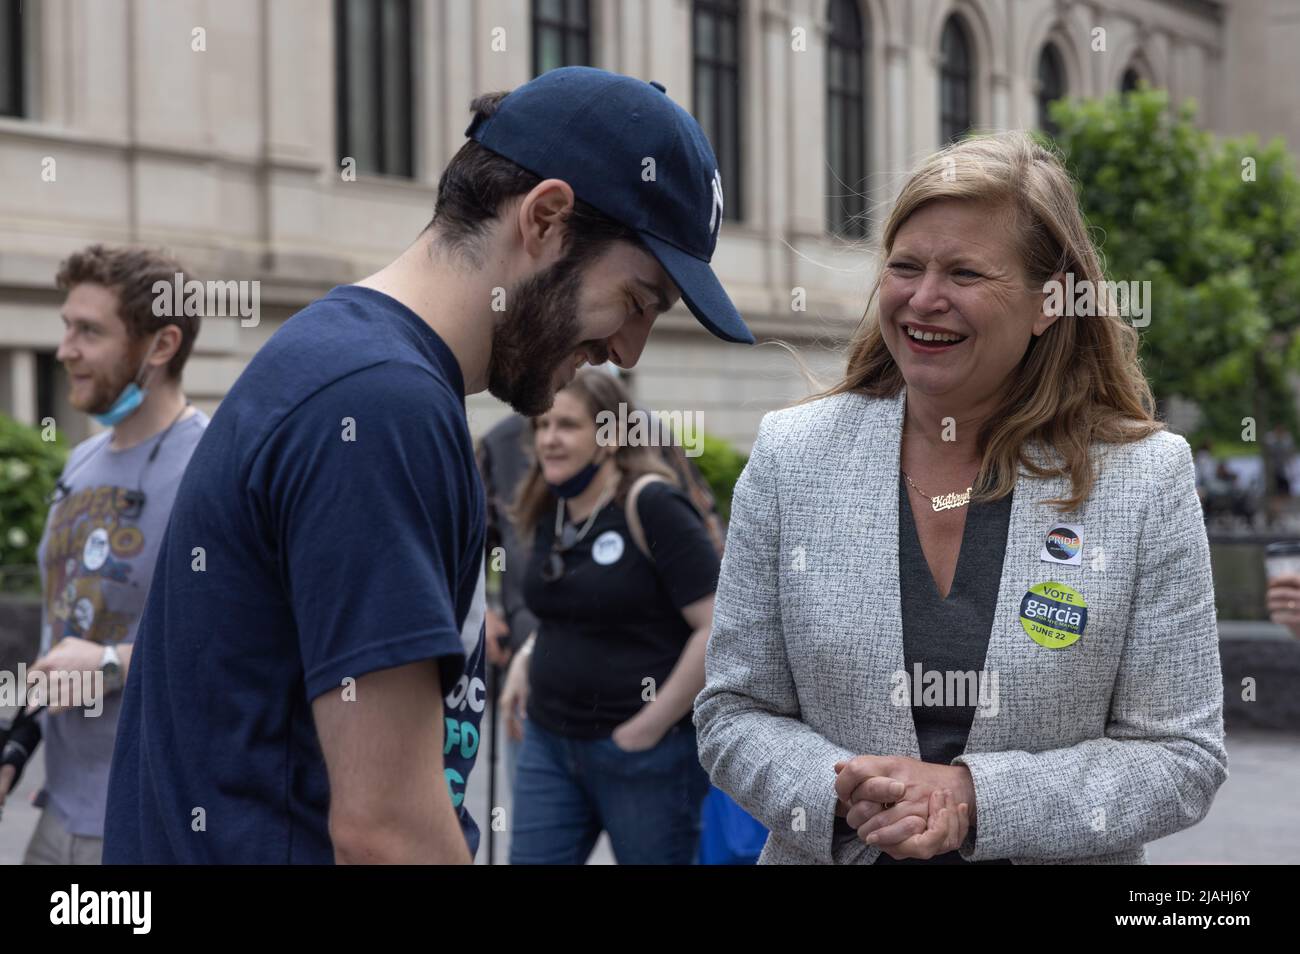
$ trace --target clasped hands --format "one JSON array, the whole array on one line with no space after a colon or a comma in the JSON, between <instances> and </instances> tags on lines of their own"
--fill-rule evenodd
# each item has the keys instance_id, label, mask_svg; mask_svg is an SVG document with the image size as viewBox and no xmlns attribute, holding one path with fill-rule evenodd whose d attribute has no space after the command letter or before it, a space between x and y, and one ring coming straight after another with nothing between
<instances>
[{"instance_id":1,"label":"clasped hands","mask_svg":"<svg viewBox=\"0 0 1300 954\"><path fill-rule=\"evenodd\" d=\"M974 815L975 791L969 770L963 765L940 765L900 756L861 755L835 764L836 815L843 816L865 844L877 846L892 858L926 859L958 849L965 839Z\"/></svg>"}]
</instances>

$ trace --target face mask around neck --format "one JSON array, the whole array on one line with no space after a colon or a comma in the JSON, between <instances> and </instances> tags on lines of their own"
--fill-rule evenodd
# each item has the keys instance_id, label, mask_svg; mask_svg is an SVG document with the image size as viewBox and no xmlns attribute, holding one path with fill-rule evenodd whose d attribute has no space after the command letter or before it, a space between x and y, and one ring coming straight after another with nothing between
<instances>
[{"instance_id":1,"label":"face mask around neck","mask_svg":"<svg viewBox=\"0 0 1300 954\"><path fill-rule=\"evenodd\" d=\"M556 496L565 499L570 499L579 495L588 488L596 476L604 461L594 459L586 465L571 477L559 483L547 483L547 485Z\"/></svg>"},{"instance_id":2,"label":"face mask around neck","mask_svg":"<svg viewBox=\"0 0 1300 954\"><path fill-rule=\"evenodd\" d=\"M135 379L126 386L107 411L90 415L99 425L106 427L114 427L126 419L140 407L148 393L147 389L141 387L140 382L148 366L148 362L158 341L158 334L155 334Z\"/></svg>"}]
</instances>

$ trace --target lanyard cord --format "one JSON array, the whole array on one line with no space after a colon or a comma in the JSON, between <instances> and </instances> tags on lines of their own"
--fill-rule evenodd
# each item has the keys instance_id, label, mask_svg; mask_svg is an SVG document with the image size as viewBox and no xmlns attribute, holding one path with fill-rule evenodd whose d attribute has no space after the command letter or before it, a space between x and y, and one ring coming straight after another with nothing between
<instances>
[{"instance_id":1,"label":"lanyard cord","mask_svg":"<svg viewBox=\"0 0 1300 954\"><path fill-rule=\"evenodd\" d=\"M89 455L68 475L61 474L56 482L55 493L62 491L63 495L56 500L48 500L51 505L61 502L64 498L72 493L73 489L71 485L64 480L65 476L69 479L87 467L92 460L105 448L111 444L112 440L111 434L108 439L103 442ZM135 493L140 493L144 476L148 468L156 458L164 441L192 403L187 400L184 406L164 431L151 451L137 478Z\"/></svg>"},{"instance_id":2,"label":"lanyard cord","mask_svg":"<svg viewBox=\"0 0 1300 954\"><path fill-rule=\"evenodd\" d=\"M163 443L189 407L191 403L187 400L185 404L165 430L151 451L137 478L136 493L142 492L143 478L149 467L154 461L158 455Z\"/></svg>"}]
</instances>

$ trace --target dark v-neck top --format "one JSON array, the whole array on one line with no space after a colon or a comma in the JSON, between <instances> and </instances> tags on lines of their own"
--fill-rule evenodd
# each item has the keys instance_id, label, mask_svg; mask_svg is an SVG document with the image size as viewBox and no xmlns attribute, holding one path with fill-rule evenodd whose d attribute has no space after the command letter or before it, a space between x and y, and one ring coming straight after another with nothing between
<instances>
[{"instance_id":1,"label":"dark v-neck top","mask_svg":"<svg viewBox=\"0 0 1300 954\"><path fill-rule=\"evenodd\" d=\"M905 482L900 475L898 552L905 669L921 761L947 765L964 751L979 698L967 696L960 706L940 695L941 704L925 704L924 694L918 695L913 688L928 672L937 671L946 686L948 673L974 672L981 681L1002 575L1012 498L1011 494L991 503L969 504L957 565L947 599L941 598L920 543ZM955 850L922 862L912 858L896 861L882 852L876 863L968 864ZM919 681L915 673L919 664L922 675Z\"/></svg>"}]
</instances>

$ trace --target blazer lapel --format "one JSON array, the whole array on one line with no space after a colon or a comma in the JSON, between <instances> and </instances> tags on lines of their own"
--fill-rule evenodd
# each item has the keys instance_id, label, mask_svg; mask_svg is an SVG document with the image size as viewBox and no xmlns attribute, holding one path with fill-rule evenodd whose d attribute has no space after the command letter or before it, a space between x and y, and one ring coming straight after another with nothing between
<instances>
[{"instance_id":1,"label":"blazer lapel","mask_svg":"<svg viewBox=\"0 0 1300 954\"><path fill-rule=\"evenodd\" d=\"M862 531L857 545L867 557L865 564L873 569L874 579L863 580L862 599L852 617L865 622L869 630L864 633L872 662L864 672L863 698L869 708L865 719L855 718L851 730L867 754L896 754L920 758L919 744L910 706L894 704L895 673L906 673L902 632L900 582L898 555L899 522L898 487L905 390L893 400L876 403L877 412L869 418L860 444L859 461L849 471L860 475L859 484L843 497L856 508L867 501L867 509L846 515L848 526L859 526Z\"/></svg>"},{"instance_id":2,"label":"blazer lapel","mask_svg":"<svg viewBox=\"0 0 1300 954\"><path fill-rule=\"evenodd\" d=\"M1008 676L1023 668L1027 654L1041 650L1024 631L1019 620L1020 606L1023 596L1040 574L1040 551L1052 521L1072 519L1044 501L1068 496L1071 482L1065 477L1038 478L1021 465L1014 491L998 598L983 668L986 678L998 675L1000 689L1006 686ZM964 751L972 752L1001 750L1016 741L1008 737L1013 719L994 715L986 716L976 711ZM1053 460L1044 450L1031 445L1029 456L1041 465ZM1011 699L999 698L999 714Z\"/></svg>"}]
</instances>

